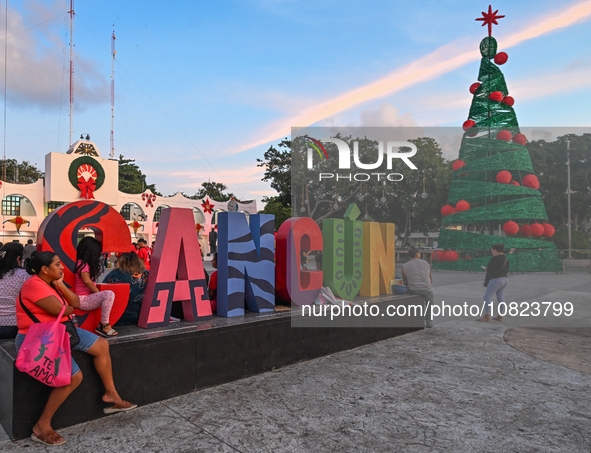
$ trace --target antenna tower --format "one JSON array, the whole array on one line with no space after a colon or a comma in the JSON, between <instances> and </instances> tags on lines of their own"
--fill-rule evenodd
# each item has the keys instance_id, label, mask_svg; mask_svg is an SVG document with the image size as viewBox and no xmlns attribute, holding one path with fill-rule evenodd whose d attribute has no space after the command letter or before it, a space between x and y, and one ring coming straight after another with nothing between
<instances>
[{"instance_id":1,"label":"antenna tower","mask_svg":"<svg viewBox=\"0 0 591 453\"><path fill-rule=\"evenodd\" d=\"M112 63L111 82L111 120L110 143L110 158L115 159L114 138L114 111L115 89L114 81L115 73L115 60L116 56L115 43L116 38L114 30L113 30L111 42Z\"/></svg>"},{"instance_id":2,"label":"antenna tower","mask_svg":"<svg viewBox=\"0 0 591 453\"><path fill-rule=\"evenodd\" d=\"M70 16L70 82L69 86L70 92L69 119L69 142L68 146L72 146L73 122L73 113L74 91L74 52L73 54L74 46L74 40L73 36L74 30L74 18L75 14L74 9L74 0L70 0L70 11L67 12Z\"/></svg>"}]
</instances>

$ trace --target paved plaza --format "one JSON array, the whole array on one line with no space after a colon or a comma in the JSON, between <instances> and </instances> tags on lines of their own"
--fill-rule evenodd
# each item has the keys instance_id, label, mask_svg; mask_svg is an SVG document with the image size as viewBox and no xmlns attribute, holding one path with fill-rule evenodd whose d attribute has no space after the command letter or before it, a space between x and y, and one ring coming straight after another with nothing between
<instances>
[{"instance_id":1,"label":"paved plaza","mask_svg":"<svg viewBox=\"0 0 591 453\"><path fill-rule=\"evenodd\" d=\"M568 321L564 316L542 325L511 317L502 322L478 323L471 317L446 316L435 319L435 327L315 360L300 363L271 372L142 407L130 412L107 417L61 430L68 443L58 449L65 452L113 451L122 452L398 452L591 452L591 276L587 270L561 275L548 273L509 275L508 301L571 301L575 310ZM436 299L450 304L482 303L484 275L454 272L433 273ZM5 437L0 443L0 451L21 452L60 451L25 440L12 443Z\"/></svg>"}]
</instances>

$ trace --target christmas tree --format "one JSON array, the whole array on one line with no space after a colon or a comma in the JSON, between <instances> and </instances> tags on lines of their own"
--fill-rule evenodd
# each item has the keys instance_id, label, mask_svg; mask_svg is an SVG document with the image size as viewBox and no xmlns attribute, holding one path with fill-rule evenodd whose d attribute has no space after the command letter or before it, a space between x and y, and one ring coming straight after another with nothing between
<instances>
[{"instance_id":1,"label":"christmas tree","mask_svg":"<svg viewBox=\"0 0 591 453\"><path fill-rule=\"evenodd\" d=\"M548 238L554 234L554 228L546 223L548 217L539 189L539 183L526 145L527 139L520 131L513 106L514 100L509 94L504 76L499 67L507 62L509 56L504 52L497 53L497 42L492 36L492 26L501 17L489 7L488 13L483 12L482 25L488 25L488 36L480 42L481 63L478 78L479 82L471 85L470 90L473 96L468 119L463 125L464 133L461 143L459 158L453 165L454 173L447 204L442 208L443 226L440 231L439 245L444 251L434 253L437 268L455 270L481 270L480 266L486 266L490 258L490 247L496 243L504 243L512 271L555 271L563 269L556 248Z\"/></svg>"}]
</instances>

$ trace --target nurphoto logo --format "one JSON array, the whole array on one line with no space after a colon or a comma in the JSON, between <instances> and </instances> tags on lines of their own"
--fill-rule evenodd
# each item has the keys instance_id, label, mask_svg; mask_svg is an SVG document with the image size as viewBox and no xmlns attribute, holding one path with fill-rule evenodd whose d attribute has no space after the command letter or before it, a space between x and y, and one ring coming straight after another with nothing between
<instances>
[{"instance_id":1,"label":"nurphoto logo","mask_svg":"<svg viewBox=\"0 0 591 453\"><path fill-rule=\"evenodd\" d=\"M323 143L330 143L336 145L338 150L338 166L340 170L352 168L351 153L353 157L353 168L364 170L375 170L381 167L386 160L386 170L393 170L393 159L399 159L407 165L411 170L418 170L410 159L418 152L415 144L405 141L378 141L377 156L375 162L369 163L361 162L359 152L359 141L352 141L353 149L352 154L348 144L343 140L336 138L323 138L318 140L306 135L304 138L309 146L307 150L307 169L314 169L314 156L317 154L321 160L329 161L329 155ZM390 181L395 182L403 180L403 175L399 173L373 172L358 172L354 173L319 173L319 180L328 179L364 182L374 178L378 181ZM400 148L410 148L410 151L401 151Z\"/></svg>"}]
</instances>

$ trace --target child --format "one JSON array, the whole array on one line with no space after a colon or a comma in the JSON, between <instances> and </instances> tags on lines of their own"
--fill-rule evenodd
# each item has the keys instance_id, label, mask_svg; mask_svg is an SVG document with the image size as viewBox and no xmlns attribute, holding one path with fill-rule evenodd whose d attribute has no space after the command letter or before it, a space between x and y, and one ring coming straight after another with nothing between
<instances>
[{"instance_id":1,"label":"child","mask_svg":"<svg viewBox=\"0 0 591 453\"><path fill-rule=\"evenodd\" d=\"M78 245L77 250L77 258L75 273L76 277L75 286L75 293L80 297L80 310L87 311L91 311L101 306L101 321L95 331L99 334L105 337L113 336L119 334L109 325L109 317L115 299L115 295L113 291L99 291L95 284L96 279L100 274L100 260L102 249L101 243L93 237L88 236L82 239Z\"/></svg>"},{"instance_id":2,"label":"child","mask_svg":"<svg viewBox=\"0 0 591 453\"><path fill-rule=\"evenodd\" d=\"M217 253L214 253L213 258L211 262L212 266L216 269L211 275L209 279L209 285L208 290L210 301L212 313L217 313Z\"/></svg>"}]
</instances>

